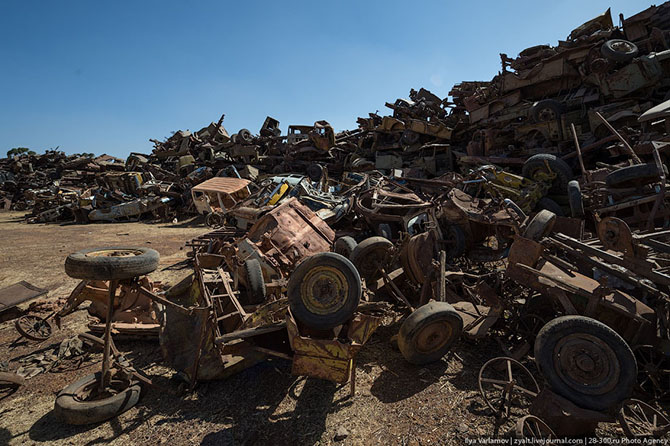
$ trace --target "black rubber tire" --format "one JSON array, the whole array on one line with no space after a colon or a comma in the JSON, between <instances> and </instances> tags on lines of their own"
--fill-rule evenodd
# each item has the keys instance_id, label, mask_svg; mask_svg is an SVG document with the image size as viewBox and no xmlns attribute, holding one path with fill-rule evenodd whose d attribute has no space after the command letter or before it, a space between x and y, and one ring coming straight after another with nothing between
<instances>
[{"instance_id":1,"label":"black rubber tire","mask_svg":"<svg viewBox=\"0 0 670 446\"><path fill-rule=\"evenodd\" d=\"M585 213L584 209L583 198L580 186L577 180L573 180L568 183L567 193L568 195L568 199L571 211L571 216L575 218L579 218L584 217Z\"/></svg>"},{"instance_id":2,"label":"black rubber tire","mask_svg":"<svg viewBox=\"0 0 670 446\"><path fill-rule=\"evenodd\" d=\"M357 243L353 237L348 236L344 236L337 239L334 244L334 252L339 254L347 258L350 258L351 254L357 246Z\"/></svg>"},{"instance_id":3,"label":"black rubber tire","mask_svg":"<svg viewBox=\"0 0 670 446\"><path fill-rule=\"evenodd\" d=\"M524 163L522 169L522 175L527 178L534 180L537 173L542 171L546 171L545 160L546 160L550 168L556 175L550 191L556 194L564 194L567 188L567 184L573 177L573 173L571 168L566 162L552 154L536 154L527 159Z\"/></svg>"},{"instance_id":4,"label":"black rubber tire","mask_svg":"<svg viewBox=\"0 0 670 446\"><path fill-rule=\"evenodd\" d=\"M556 216L553 212L546 210L542 210L535 215L526 228L524 232L524 237L532 240L538 242L549 234L553 228L556 220Z\"/></svg>"},{"instance_id":5,"label":"black rubber tire","mask_svg":"<svg viewBox=\"0 0 670 446\"><path fill-rule=\"evenodd\" d=\"M264 302L267 296L265 283L260 262L256 259L246 259L244 266L247 289L247 302L252 305L260 304Z\"/></svg>"},{"instance_id":6,"label":"black rubber tire","mask_svg":"<svg viewBox=\"0 0 670 446\"><path fill-rule=\"evenodd\" d=\"M242 128L237 134L237 142L239 143L243 143L248 144L252 142L253 137L251 133L248 129L247 129Z\"/></svg>"},{"instance_id":7,"label":"black rubber tire","mask_svg":"<svg viewBox=\"0 0 670 446\"><path fill-rule=\"evenodd\" d=\"M639 164L625 167L616 170L607 175L606 180L606 186L614 188L623 188L641 186L652 183L658 180L660 176L659 169L655 163L648 163L646 164ZM664 164L663 168L667 176L667 168Z\"/></svg>"},{"instance_id":8,"label":"black rubber tire","mask_svg":"<svg viewBox=\"0 0 670 446\"><path fill-rule=\"evenodd\" d=\"M531 116L536 123L545 122L557 121L565 111L564 105L557 101L552 99L546 99L544 100L538 101L533 104L530 110Z\"/></svg>"},{"instance_id":9,"label":"black rubber tire","mask_svg":"<svg viewBox=\"0 0 670 446\"><path fill-rule=\"evenodd\" d=\"M535 362L552 390L583 408L600 411L612 408L630 396L636 383L637 371L637 366L634 354L624 339L612 329L597 320L582 316L572 316L559 317L547 323L540 331L537 336L534 347ZM573 386L569 385L557 370L557 365L554 361L555 351L566 336L573 336L581 333L591 337L595 337L608 346L614 354L618 363L619 371L618 381L612 389L594 393L581 392Z\"/></svg>"},{"instance_id":10,"label":"black rubber tire","mask_svg":"<svg viewBox=\"0 0 670 446\"><path fill-rule=\"evenodd\" d=\"M156 270L159 264L159 253L153 249L141 247L113 247L109 248L100 248L86 249L69 255L65 262L65 271L68 276L84 280L114 280L127 279L148 274ZM110 251L127 251L135 253L135 255L125 256L88 256L97 252L108 252Z\"/></svg>"},{"instance_id":11,"label":"black rubber tire","mask_svg":"<svg viewBox=\"0 0 670 446\"><path fill-rule=\"evenodd\" d=\"M449 303L432 301L416 310L402 323L398 337L398 346L405 359L412 364L421 365L436 361L443 357L450 349L453 344L459 339L462 332L463 324L462 318L454 308ZM438 323L446 324L450 329L446 336L437 335L438 344L431 349L422 350L417 344L420 340L420 335L423 330Z\"/></svg>"},{"instance_id":12,"label":"black rubber tire","mask_svg":"<svg viewBox=\"0 0 670 446\"><path fill-rule=\"evenodd\" d=\"M452 242L451 246L446 252L446 256L447 260L453 259L462 256L466 249L466 236L464 230L458 225L453 224L444 229L444 237Z\"/></svg>"},{"instance_id":13,"label":"black rubber tire","mask_svg":"<svg viewBox=\"0 0 670 446\"><path fill-rule=\"evenodd\" d=\"M80 425L98 423L114 417L135 406L139 400L142 392L142 388L139 382L131 384L124 390L108 398L90 401L80 401L74 397L80 390L96 383L101 379L101 371L86 376L67 386L57 396L54 407L54 416L67 424Z\"/></svg>"},{"instance_id":14,"label":"black rubber tire","mask_svg":"<svg viewBox=\"0 0 670 446\"><path fill-rule=\"evenodd\" d=\"M536 206L537 211L543 210L547 210L553 213L557 216L565 216L564 212L560 205L553 200L547 197L542 197L538 202Z\"/></svg>"},{"instance_id":15,"label":"black rubber tire","mask_svg":"<svg viewBox=\"0 0 670 446\"><path fill-rule=\"evenodd\" d=\"M7 387L17 388L25 384L25 378L15 373L7 372L0 372L0 388Z\"/></svg>"},{"instance_id":16,"label":"black rubber tire","mask_svg":"<svg viewBox=\"0 0 670 446\"><path fill-rule=\"evenodd\" d=\"M295 318L309 328L317 330L329 330L349 320L353 315L360 302L362 291L362 283L356 267L346 258L339 254L330 252L316 254L299 263L290 277L287 286L287 294L291 311ZM333 277L332 273L320 276L312 276L316 268L327 268L339 272L339 277ZM332 283L339 283L340 290L333 296L328 296L323 290L332 291ZM311 295L314 302L324 306L317 311L309 301Z\"/></svg>"},{"instance_id":17,"label":"black rubber tire","mask_svg":"<svg viewBox=\"0 0 670 446\"><path fill-rule=\"evenodd\" d=\"M605 42L601 47L601 53L605 58L615 62L627 62L636 57L638 53L638 49L636 45L629 41L621 39L613 39Z\"/></svg>"},{"instance_id":18,"label":"black rubber tire","mask_svg":"<svg viewBox=\"0 0 670 446\"><path fill-rule=\"evenodd\" d=\"M375 236L366 239L359 243L353 251L350 257L351 262L354 264L361 277L369 281L379 278L380 275L375 266L385 262L388 256L389 251L393 248L393 243L386 238L379 236Z\"/></svg>"},{"instance_id":19,"label":"black rubber tire","mask_svg":"<svg viewBox=\"0 0 670 446\"><path fill-rule=\"evenodd\" d=\"M325 168L321 164L314 163L307 166L306 173L310 180L314 182L320 182L323 177Z\"/></svg>"}]
</instances>

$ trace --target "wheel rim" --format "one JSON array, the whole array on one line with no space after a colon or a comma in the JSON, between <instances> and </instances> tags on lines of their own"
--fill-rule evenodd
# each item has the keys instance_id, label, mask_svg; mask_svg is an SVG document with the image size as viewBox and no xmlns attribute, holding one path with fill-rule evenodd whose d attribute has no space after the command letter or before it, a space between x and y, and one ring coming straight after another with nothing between
<instances>
[{"instance_id":1,"label":"wheel rim","mask_svg":"<svg viewBox=\"0 0 670 446\"><path fill-rule=\"evenodd\" d=\"M604 394L610 391L617 385L620 373L620 366L615 353L609 345L597 337L583 333L575 333L564 337L559 341L554 349L553 361L556 372L565 383L580 393L592 395Z\"/></svg>"},{"instance_id":2,"label":"wheel rim","mask_svg":"<svg viewBox=\"0 0 670 446\"><path fill-rule=\"evenodd\" d=\"M478 380L481 395L487 405L497 417L509 416L512 406L519 407L523 409L529 407L539 392L539 386L530 371L519 362L509 357L499 357L491 360L484 364L480 370Z\"/></svg>"},{"instance_id":3,"label":"wheel rim","mask_svg":"<svg viewBox=\"0 0 670 446\"><path fill-rule=\"evenodd\" d=\"M52 328L46 319L30 315L19 317L18 323L24 335L25 335L31 339L40 340L44 340L51 336L52 332Z\"/></svg>"},{"instance_id":4,"label":"wheel rim","mask_svg":"<svg viewBox=\"0 0 670 446\"><path fill-rule=\"evenodd\" d=\"M93 251L86 254L86 257L129 257L138 256L142 254L142 250L130 249L102 249L104 250Z\"/></svg>"},{"instance_id":5,"label":"wheel rim","mask_svg":"<svg viewBox=\"0 0 670 446\"><path fill-rule=\"evenodd\" d=\"M659 437L667 433L670 428L669 422L665 416L653 407L641 401L633 399L625 401L620 411L620 421L624 430L632 437Z\"/></svg>"},{"instance_id":6,"label":"wheel rim","mask_svg":"<svg viewBox=\"0 0 670 446\"><path fill-rule=\"evenodd\" d=\"M611 49L619 53L625 54L632 53L633 49L632 45L628 42L624 41L615 41L617 42L612 42L610 45Z\"/></svg>"},{"instance_id":7,"label":"wheel rim","mask_svg":"<svg viewBox=\"0 0 670 446\"><path fill-rule=\"evenodd\" d=\"M383 248L379 247L379 248L374 249L364 255L362 259L357 266L362 275L367 278L371 278L375 276L379 270L383 267L387 256L387 250Z\"/></svg>"},{"instance_id":8,"label":"wheel rim","mask_svg":"<svg viewBox=\"0 0 670 446\"><path fill-rule=\"evenodd\" d=\"M342 271L330 266L318 266L311 269L305 277L301 285L301 294L302 300L305 306L311 313L322 315L330 314L338 311L345 305L349 291L349 284L345 275Z\"/></svg>"},{"instance_id":9,"label":"wheel rim","mask_svg":"<svg viewBox=\"0 0 670 446\"><path fill-rule=\"evenodd\" d=\"M659 352L652 345L638 345L633 350L638 366L638 372L637 383L638 387L642 392L658 399L662 399L668 396L670 392L670 359Z\"/></svg>"},{"instance_id":10,"label":"wheel rim","mask_svg":"<svg viewBox=\"0 0 670 446\"><path fill-rule=\"evenodd\" d=\"M551 429L540 419L532 415L528 415L520 419L519 422L520 426L517 427L517 435L522 438L537 439L552 439L555 435Z\"/></svg>"},{"instance_id":11,"label":"wheel rim","mask_svg":"<svg viewBox=\"0 0 670 446\"><path fill-rule=\"evenodd\" d=\"M448 321L434 321L421 329L417 334L414 341L415 349L423 354L428 354L439 351L442 348L451 340L454 331L451 325Z\"/></svg>"},{"instance_id":12,"label":"wheel rim","mask_svg":"<svg viewBox=\"0 0 670 446\"><path fill-rule=\"evenodd\" d=\"M539 120L542 122L552 121L558 119L558 115L556 111L551 108L547 107L541 109L538 114Z\"/></svg>"}]
</instances>

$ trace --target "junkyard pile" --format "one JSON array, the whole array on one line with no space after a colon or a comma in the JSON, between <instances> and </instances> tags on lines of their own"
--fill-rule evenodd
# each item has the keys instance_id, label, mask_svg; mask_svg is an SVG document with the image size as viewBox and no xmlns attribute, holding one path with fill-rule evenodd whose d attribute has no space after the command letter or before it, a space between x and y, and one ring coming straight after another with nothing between
<instances>
[{"instance_id":1,"label":"junkyard pile","mask_svg":"<svg viewBox=\"0 0 670 446\"><path fill-rule=\"evenodd\" d=\"M587 435L601 422L619 420L625 433L661 436L670 431L670 423L659 410L670 398L670 243L670 204L666 179L670 142L670 1L613 24L610 10L577 28L555 46L539 45L524 50L515 59L501 53L502 71L490 81L464 81L452 87L450 102L422 88L386 105L393 113L358 118L358 129L336 133L326 120L308 126L291 125L283 136L278 121L268 116L256 136L245 128L231 135L223 126L224 116L197 132L179 131L163 141L155 140L152 154L132 153L125 162L109 157L66 157L60 151L0 160L0 192L6 208L32 210L27 222L75 221L118 221L148 216L170 220L200 213L213 231L191 241L194 275L164 292L145 277L158 262L155 251L136 248L107 257L134 274L115 277L95 266L104 253L69 256L65 272L83 281L57 316L64 317L85 299L95 302L88 311L99 319L90 328L102 332L107 316L113 313L115 331L159 336L165 359L192 385L203 379L222 378L271 356L293 360L293 373L355 384L355 355L391 309L406 314L396 344L409 363L423 364L440 359L459 338L496 337L506 356L485 364L480 373L481 395L496 417L520 416L516 436ZM548 386L543 390L522 363L533 357ZM138 376L127 363L117 367L131 383ZM114 312L108 311L107 295L119 283ZM57 405L65 421L79 422L78 416ZM132 256L145 259L142 267L128 267Z\"/></svg>"}]
</instances>

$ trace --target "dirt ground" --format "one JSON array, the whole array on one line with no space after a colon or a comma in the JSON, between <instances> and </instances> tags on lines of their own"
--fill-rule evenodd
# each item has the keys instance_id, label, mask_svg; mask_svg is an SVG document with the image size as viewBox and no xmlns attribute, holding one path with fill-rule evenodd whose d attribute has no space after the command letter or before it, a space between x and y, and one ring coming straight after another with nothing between
<instances>
[{"instance_id":1,"label":"dirt ground","mask_svg":"<svg viewBox=\"0 0 670 446\"><path fill-rule=\"evenodd\" d=\"M503 354L492 340L475 343L462 341L442 360L424 367L409 365L388 340L398 329L398 323L381 327L357 356L357 393L351 398L349 385L338 385L325 381L292 376L290 363L285 360L268 360L225 381L200 383L193 392L185 392L171 369L163 365L157 341L135 341L117 342L118 347L135 366L155 381L137 406L111 421L89 426L67 426L55 419L52 414L55 396L63 387L81 377L98 370L101 354L92 354L77 368L72 367L36 375L15 393L0 397L0 445L17 444L91 445L105 443L125 445L188 444L210 445L295 444L356 444L441 445L464 444L466 439L507 431L512 425L510 420L497 429L479 394L476 374L486 360ZM149 246L161 252L161 266L151 277L170 285L190 271L183 243L207 230L195 224L155 224L139 223L80 225L28 225L21 222L20 213L0 213L0 289L22 279L49 290L48 303L66 297L78 282L64 275L63 263L67 254L86 247L122 245ZM20 359L37 351L51 351L62 341L86 330L87 311L81 310L65 318L63 328L42 344L19 339L11 320L0 323L0 361L9 361L10 370L16 370ZM338 432L347 434L343 440L334 438ZM538 376L531 361L526 364ZM42 305L45 315L49 305Z\"/></svg>"}]
</instances>

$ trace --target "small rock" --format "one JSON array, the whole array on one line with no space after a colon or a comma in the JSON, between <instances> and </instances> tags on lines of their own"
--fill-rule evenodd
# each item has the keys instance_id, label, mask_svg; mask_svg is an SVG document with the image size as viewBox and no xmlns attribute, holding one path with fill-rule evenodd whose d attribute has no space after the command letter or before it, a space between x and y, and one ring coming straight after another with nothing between
<instances>
[{"instance_id":1,"label":"small rock","mask_svg":"<svg viewBox=\"0 0 670 446\"><path fill-rule=\"evenodd\" d=\"M335 441L341 441L348 437L349 435L349 431L341 425L337 430L335 435L334 438Z\"/></svg>"}]
</instances>

